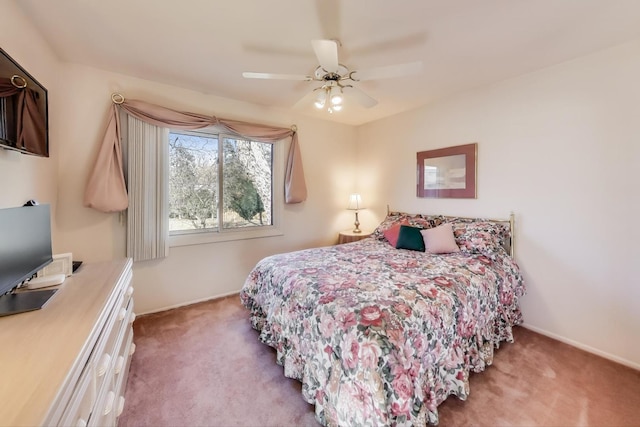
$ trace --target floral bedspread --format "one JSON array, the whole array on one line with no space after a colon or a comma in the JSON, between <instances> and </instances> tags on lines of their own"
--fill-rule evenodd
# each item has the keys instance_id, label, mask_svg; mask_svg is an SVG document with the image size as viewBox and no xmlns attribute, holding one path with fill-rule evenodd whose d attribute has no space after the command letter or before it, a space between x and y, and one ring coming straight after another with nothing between
<instances>
[{"instance_id":1,"label":"floral bedspread","mask_svg":"<svg viewBox=\"0 0 640 427\"><path fill-rule=\"evenodd\" d=\"M325 425L421 425L438 423L437 406L451 394L465 400L469 392L468 373L482 371L492 362L493 352L501 342L513 340L511 327L522 322L518 300L524 293L522 277L515 262L504 252L490 258L484 255L463 253L436 255L394 248L384 241L369 238L354 243L306 250L268 257L259 262L248 277L240 295L242 303L250 311L252 326L259 331L261 341L277 349L277 363L283 365L285 376L301 380L304 399L314 405L318 421Z\"/></svg>"}]
</instances>

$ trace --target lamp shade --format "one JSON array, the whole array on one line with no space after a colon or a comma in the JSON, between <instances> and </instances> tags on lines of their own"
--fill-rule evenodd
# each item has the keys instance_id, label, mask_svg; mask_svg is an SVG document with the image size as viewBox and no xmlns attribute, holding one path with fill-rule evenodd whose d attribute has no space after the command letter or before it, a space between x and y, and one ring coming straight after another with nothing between
<instances>
[{"instance_id":1,"label":"lamp shade","mask_svg":"<svg viewBox=\"0 0 640 427\"><path fill-rule=\"evenodd\" d=\"M351 194L349 198L349 202L348 207L347 209L352 210L356 210L363 209L363 207L361 197L359 194Z\"/></svg>"}]
</instances>

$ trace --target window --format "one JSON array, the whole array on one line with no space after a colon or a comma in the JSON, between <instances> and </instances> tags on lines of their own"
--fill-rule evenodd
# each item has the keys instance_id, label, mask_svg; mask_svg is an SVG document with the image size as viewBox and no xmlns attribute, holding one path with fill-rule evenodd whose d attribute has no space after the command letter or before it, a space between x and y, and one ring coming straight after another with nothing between
<instances>
[{"instance_id":1,"label":"window","mask_svg":"<svg viewBox=\"0 0 640 427\"><path fill-rule=\"evenodd\" d=\"M169 131L169 222L170 244L174 246L281 234L277 228L278 208L282 198L275 195L274 188L280 188L276 179L277 169L274 165L281 164L277 159L280 153L279 144L251 141L234 136L204 131Z\"/></svg>"}]
</instances>

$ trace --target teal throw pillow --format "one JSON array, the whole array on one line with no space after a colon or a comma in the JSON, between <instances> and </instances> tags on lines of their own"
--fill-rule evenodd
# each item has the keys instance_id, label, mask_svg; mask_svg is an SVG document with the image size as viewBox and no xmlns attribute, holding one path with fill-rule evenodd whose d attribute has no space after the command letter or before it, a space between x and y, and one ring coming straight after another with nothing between
<instances>
[{"instance_id":1,"label":"teal throw pillow","mask_svg":"<svg viewBox=\"0 0 640 427\"><path fill-rule=\"evenodd\" d=\"M398 249L405 249L424 252L425 250L424 240L423 239L420 228L405 225L401 225L399 233L397 242L395 247Z\"/></svg>"}]
</instances>

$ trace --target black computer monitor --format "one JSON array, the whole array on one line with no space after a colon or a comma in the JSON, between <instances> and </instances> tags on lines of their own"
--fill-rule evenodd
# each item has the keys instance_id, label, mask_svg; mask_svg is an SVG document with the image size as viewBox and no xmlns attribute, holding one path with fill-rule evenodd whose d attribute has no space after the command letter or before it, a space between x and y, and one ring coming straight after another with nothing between
<instances>
[{"instance_id":1,"label":"black computer monitor","mask_svg":"<svg viewBox=\"0 0 640 427\"><path fill-rule=\"evenodd\" d=\"M0 316L38 309L42 307L56 290L33 291L17 293L12 293L23 281L31 277L38 271L52 262L50 205L35 205L4 209L0 209Z\"/></svg>"}]
</instances>

